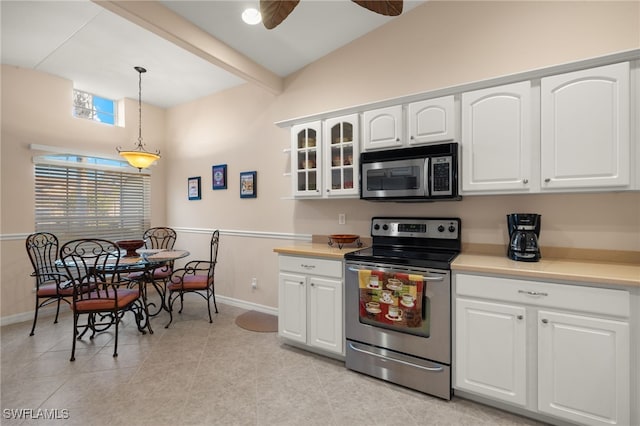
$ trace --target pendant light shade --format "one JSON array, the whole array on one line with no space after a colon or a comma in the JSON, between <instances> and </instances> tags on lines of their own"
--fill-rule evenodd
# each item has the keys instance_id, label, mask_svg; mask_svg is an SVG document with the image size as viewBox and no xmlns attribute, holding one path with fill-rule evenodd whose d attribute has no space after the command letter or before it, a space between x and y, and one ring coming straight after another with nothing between
<instances>
[{"instance_id":1,"label":"pendant light shade","mask_svg":"<svg viewBox=\"0 0 640 426\"><path fill-rule=\"evenodd\" d=\"M145 151L142 139L142 127L141 123L142 117L141 110L142 112L141 89L141 75L146 72L146 69L142 67L137 66L133 68L139 73L139 131L138 142L133 150L122 150L119 146L117 149L119 155L126 159L130 165L141 170L149 167L160 158L160 151L152 152Z\"/></svg>"}]
</instances>

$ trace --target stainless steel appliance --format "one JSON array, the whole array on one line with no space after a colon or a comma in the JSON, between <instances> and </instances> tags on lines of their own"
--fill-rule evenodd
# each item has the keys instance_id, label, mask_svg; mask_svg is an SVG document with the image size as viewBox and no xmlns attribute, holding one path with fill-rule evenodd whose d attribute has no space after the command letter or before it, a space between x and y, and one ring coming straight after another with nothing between
<instances>
[{"instance_id":1,"label":"stainless steel appliance","mask_svg":"<svg viewBox=\"0 0 640 426\"><path fill-rule=\"evenodd\" d=\"M362 153L360 157L360 191L361 199L383 201L417 201L458 200L462 198L458 195L458 168L457 163L458 143L447 143L419 147L367 152Z\"/></svg>"},{"instance_id":2,"label":"stainless steel appliance","mask_svg":"<svg viewBox=\"0 0 640 426\"><path fill-rule=\"evenodd\" d=\"M510 239L507 252L509 258L519 261L524 261L535 262L540 260L541 256L538 240L540 233L541 215L529 213L515 213L507 215L507 220Z\"/></svg>"},{"instance_id":3,"label":"stainless steel appliance","mask_svg":"<svg viewBox=\"0 0 640 426\"><path fill-rule=\"evenodd\" d=\"M372 246L346 255L345 271L346 364L347 368L445 399L451 399L451 288L450 265L461 249L460 229L461 223L459 218L429 218L373 217L371 226Z\"/></svg>"}]
</instances>

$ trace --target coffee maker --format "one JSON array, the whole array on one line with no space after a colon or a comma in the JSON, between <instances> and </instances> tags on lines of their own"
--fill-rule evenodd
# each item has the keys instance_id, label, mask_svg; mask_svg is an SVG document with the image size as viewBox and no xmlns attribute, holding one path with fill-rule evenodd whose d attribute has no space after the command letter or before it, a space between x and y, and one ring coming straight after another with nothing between
<instances>
[{"instance_id":1,"label":"coffee maker","mask_svg":"<svg viewBox=\"0 0 640 426\"><path fill-rule=\"evenodd\" d=\"M507 215L507 221L509 234L508 257L514 260L533 262L539 261L541 257L538 241L540 230L541 215L529 213L515 213Z\"/></svg>"}]
</instances>

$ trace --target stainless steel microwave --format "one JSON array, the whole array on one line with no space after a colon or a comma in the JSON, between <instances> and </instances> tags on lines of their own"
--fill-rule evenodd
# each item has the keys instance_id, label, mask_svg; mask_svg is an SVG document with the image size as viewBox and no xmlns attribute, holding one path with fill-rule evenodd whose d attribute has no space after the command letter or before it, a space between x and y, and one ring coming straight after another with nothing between
<instances>
[{"instance_id":1,"label":"stainless steel microwave","mask_svg":"<svg viewBox=\"0 0 640 426\"><path fill-rule=\"evenodd\" d=\"M360 155L360 199L386 201L419 201L458 200L462 198L458 195L458 143L447 143L425 146L381 151L365 152Z\"/></svg>"}]
</instances>

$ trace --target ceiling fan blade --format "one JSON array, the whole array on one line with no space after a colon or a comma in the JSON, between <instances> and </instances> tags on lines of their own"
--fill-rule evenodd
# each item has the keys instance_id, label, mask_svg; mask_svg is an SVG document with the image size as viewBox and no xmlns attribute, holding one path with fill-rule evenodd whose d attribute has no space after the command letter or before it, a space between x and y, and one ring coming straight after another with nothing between
<instances>
[{"instance_id":1,"label":"ceiling fan blade","mask_svg":"<svg viewBox=\"0 0 640 426\"><path fill-rule=\"evenodd\" d=\"M373 12L387 16L397 16L401 14L403 9L403 0L351 0L355 3Z\"/></svg>"},{"instance_id":2,"label":"ceiling fan blade","mask_svg":"<svg viewBox=\"0 0 640 426\"><path fill-rule=\"evenodd\" d=\"M261 11L263 25L268 29L272 29L279 25L293 10L298 4L300 0L260 0L260 13Z\"/></svg>"}]
</instances>

